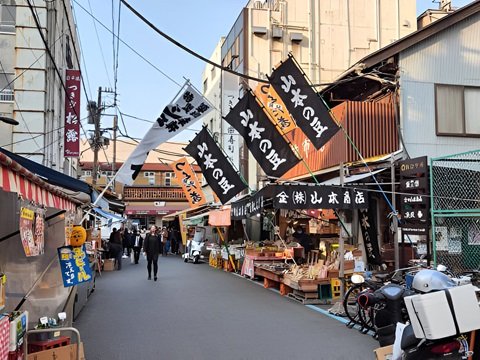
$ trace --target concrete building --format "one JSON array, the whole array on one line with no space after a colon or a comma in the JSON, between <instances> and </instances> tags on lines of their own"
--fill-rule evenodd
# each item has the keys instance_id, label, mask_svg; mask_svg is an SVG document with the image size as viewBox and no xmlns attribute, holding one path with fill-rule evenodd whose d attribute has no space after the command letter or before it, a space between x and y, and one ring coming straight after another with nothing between
<instances>
[{"instance_id":1,"label":"concrete building","mask_svg":"<svg viewBox=\"0 0 480 360\"><path fill-rule=\"evenodd\" d=\"M0 115L12 118L20 123L16 126L0 123L0 146L63 173L76 177L78 158L64 158L64 123L65 91L63 87L66 69L78 69L80 52L77 39L76 28L71 10L70 1L46 1L0 0ZM29 4L31 4L44 37L42 38ZM45 42L49 45L47 50Z\"/></svg>"},{"instance_id":2,"label":"concrete building","mask_svg":"<svg viewBox=\"0 0 480 360\"><path fill-rule=\"evenodd\" d=\"M407 35L416 30L416 0L397 0L315 1L311 0L261 1L251 0L241 12L225 39L217 47L212 56L213 60L240 73L263 79L291 52L313 84L325 84L331 82L346 69L367 55ZM242 91L242 85L247 85L253 89L257 85L255 81L247 80L207 65L203 74L204 92L211 100L215 98L218 110L206 123L221 142L224 149L228 146L227 140L231 140L226 123L219 120L221 115L228 113L228 106L235 104ZM261 173L257 163L239 139L235 146L240 150L238 156L233 162L249 182L250 188L255 189L261 188Z\"/></svg>"}]
</instances>

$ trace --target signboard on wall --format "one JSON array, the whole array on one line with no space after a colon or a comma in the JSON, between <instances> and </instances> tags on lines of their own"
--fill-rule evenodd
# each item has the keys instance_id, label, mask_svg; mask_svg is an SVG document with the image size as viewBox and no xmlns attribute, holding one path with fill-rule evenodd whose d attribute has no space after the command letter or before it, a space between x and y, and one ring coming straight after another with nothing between
<instances>
[{"instance_id":1,"label":"signboard on wall","mask_svg":"<svg viewBox=\"0 0 480 360\"><path fill-rule=\"evenodd\" d=\"M66 79L65 84L67 91L65 95L64 131L64 157L79 157L80 155L80 87L81 78L79 70L74 70L66 69Z\"/></svg>"}]
</instances>

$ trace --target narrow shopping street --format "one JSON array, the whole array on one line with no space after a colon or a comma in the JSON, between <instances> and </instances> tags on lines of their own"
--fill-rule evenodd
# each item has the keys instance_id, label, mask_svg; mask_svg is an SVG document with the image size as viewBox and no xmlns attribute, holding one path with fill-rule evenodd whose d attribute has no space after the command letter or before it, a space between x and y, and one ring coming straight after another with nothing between
<instances>
[{"instance_id":1,"label":"narrow shopping street","mask_svg":"<svg viewBox=\"0 0 480 360\"><path fill-rule=\"evenodd\" d=\"M374 357L373 350L379 344L369 336L347 328L344 324L286 298L253 282L230 273L214 269L205 264L186 264L178 257L171 256L160 259L159 281L148 280L144 258L139 265L131 265L127 258L121 271L105 272L97 279L95 291L74 325L80 330L85 346L86 358L90 360L103 359L115 360L120 359L152 360L158 359L370 359Z\"/></svg>"}]
</instances>

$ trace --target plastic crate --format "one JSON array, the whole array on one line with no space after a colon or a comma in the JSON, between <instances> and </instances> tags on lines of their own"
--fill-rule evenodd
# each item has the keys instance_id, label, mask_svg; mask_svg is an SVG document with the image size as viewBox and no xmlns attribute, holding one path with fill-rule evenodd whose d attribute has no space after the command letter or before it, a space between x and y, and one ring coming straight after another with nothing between
<instances>
[{"instance_id":1,"label":"plastic crate","mask_svg":"<svg viewBox=\"0 0 480 360\"><path fill-rule=\"evenodd\" d=\"M336 278L332 278L331 281L331 291L332 297L333 299L340 298L341 296L341 283L340 279Z\"/></svg>"},{"instance_id":2,"label":"plastic crate","mask_svg":"<svg viewBox=\"0 0 480 360\"><path fill-rule=\"evenodd\" d=\"M318 287L318 298L321 300L331 300L332 298L332 288L330 283L326 284L319 284Z\"/></svg>"}]
</instances>

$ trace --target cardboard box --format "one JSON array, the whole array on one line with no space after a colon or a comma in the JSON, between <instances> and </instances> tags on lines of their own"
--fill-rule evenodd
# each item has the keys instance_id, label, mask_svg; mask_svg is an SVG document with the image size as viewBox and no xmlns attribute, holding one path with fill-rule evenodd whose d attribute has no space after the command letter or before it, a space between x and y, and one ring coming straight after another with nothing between
<instances>
[{"instance_id":1,"label":"cardboard box","mask_svg":"<svg viewBox=\"0 0 480 360\"><path fill-rule=\"evenodd\" d=\"M105 259L104 262L103 267L103 271L113 271L115 268L115 260L113 259Z\"/></svg>"},{"instance_id":2,"label":"cardboard box","mask_svg":"<svg viewBox=\"0 0 480 360\"><path fill-rule=\"evenodd\" d=\"M469 332L473 330L480 329L480 308L476 297L475 288L469 284L421 295L416 295L405 298L405 302L415 335L419 339L425 338L431 340L439 339L451 336L457 335L455 320L456 320L460 333ZM451 299L452 307L449 303L448 294Z\"/></svg>"},{"instance_id":3,"label":"cardboard box","mask_svg":"<svg viewBox=\"0 0 480 360\"><path fill-rule=\"evenodd\" d=\"M374 352L376 356L376 360L388 360L392 358L393 352L393 345L389 345L387 346L381 347L374 350Z\"/></svg>"},{"instance_id":4,"label":"cardboard box","mask_svg":"<svg viewBox=\"0 0 480 360\"><path fill-rule=\"evenodd\" d=\"M80 345L80 359L77 359L77 344L72 344L43 351L33 353L27 355L26 360L85 360L83 348L83 342Z\"/></svg>"}]
</instances>

